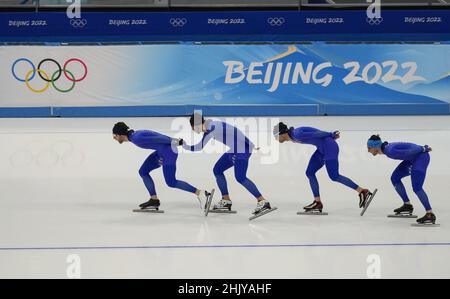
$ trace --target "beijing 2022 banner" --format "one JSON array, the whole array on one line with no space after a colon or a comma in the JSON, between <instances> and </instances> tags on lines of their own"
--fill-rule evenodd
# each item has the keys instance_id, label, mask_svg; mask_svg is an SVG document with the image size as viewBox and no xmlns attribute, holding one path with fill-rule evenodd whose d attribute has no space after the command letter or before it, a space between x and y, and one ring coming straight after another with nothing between
<instances>
[{"instance_id":1,"label":"beijing 2022 banner","mask_svg":"<svg viewBox=\"0 0 450 299\"><path fill-rule=\"evenodd\" d=\"M1 86L0 107L55 107L165 105L218 105L241 104L261 105L310 104L334 104L435 103L450 102L450 44L411 45L403 44L382 45L370 44L343 45L320 43L303 45L154 45L132 46L70 46L0 47L0 82Z\"/></svg>"}]
</instances>

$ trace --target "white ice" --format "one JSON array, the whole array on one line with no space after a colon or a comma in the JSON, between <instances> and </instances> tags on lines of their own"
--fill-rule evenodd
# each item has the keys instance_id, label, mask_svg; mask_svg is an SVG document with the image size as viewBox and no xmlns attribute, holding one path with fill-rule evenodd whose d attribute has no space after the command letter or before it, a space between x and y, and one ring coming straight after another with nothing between
<instances>
[{"instance_id":1,"label":"white ice","mask_svg":"<svg viewBox=\"0 0 450 299\"><path fill-rule=\"evenodd\" d=\"M324 169L319 174L322 196L328 216L319 217L295 215L302 206L312 202L312 195L304 173L313 148L307 145L285 144L278 149L270 138L272 119L246 119L247 124L259 123L259 128L250 128L249 133L262 149L252 157L248 175L278 210L251 222L247 220L256 202L247 191L235 181L232 170L227 173L230 191L237 215L210 214L206 219L193 195L166 187L160 168L152 173L165 214L135 214L130 211L149 197L137 172L149 152L128 144L119 145L112 139L111 128L116 121L123 120L135 129L149 129L193 141L185 118L75 119L0 119L0 278L67 278L77 264L81 278L363 278L371 277L392 278L450 278L450 116L426 117L301 117L280 119L293 126L312 126L327 130L341 130L341 172L363 186L379 189L378 195L364 217L360 217L355 192L329 180ZM399 162L382 157L372 157L367 153L365 141L376 132L389 141L406 141L430 145L434 148L425 187L441 228L413 228L414 219L387 219L387 215L402 204L390 182L390 175ZM211 170L219 155L212 144L205 150L209 153L179 153L177 177L203 189L217 187ZM405 184L419 216L423 216L424 210L412 191L410 180L406 179Z\"/></svg>"}]
</instances>

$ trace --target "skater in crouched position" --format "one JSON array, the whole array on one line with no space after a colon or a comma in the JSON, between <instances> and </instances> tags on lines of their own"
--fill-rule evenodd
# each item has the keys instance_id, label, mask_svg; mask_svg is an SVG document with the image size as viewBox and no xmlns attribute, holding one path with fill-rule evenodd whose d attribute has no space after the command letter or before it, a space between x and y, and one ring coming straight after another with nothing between
<instances>
[{"instance_id":1,"label":"skater in crouched position","mask_svg":"<svg viewBox=\"0 0 450 299\"><path fill-rule=\"evenodd\" d=\"M412 214L414 209L406 192L405 187L402 182L402 179L408 176L411 176L413 190L420 200L426 211L426 215L416 221L420 224L435 224L437 218L434 214L427 195L423 189L424 182L426 177L427 169L430 162L430 153L433 149L427 145L422 146L411 143L402 143L404 142L393 143L383 142L379 135L372 135L367 144L368 150L373 156L384 155L391 159L398 160L403 160L400 164L394 171L391 177L392 184L404 203L402 207L393 211L397 214Z\"/></svg>"},{"instance_id":2,"label":"skater in crouched position","mask_svg":"<svg viewBox=\"0 0 450 299\"><path fill-rule=\"evenodd\" d=\"M190 119L190 124L193 131L199 134L204 133L203 138L199 144L191 146L184 144L183 148L192 151L201 151L208 142L213 138L229 147L229 151L224 154L216 163L213 170L217 183L222 195L222 199L212 209L231 209L232 203L229 193L227 183L224 172L233 167L236 180L252 194L257 200L257 206L253 213L256 215L271 209L270 203L263 197L254 183L247 176L247 172L251 155L255 146L239 129L224 122L219 121L207 120L199 113L194 113Z\"/></svg>"},{"instance_id":3,"label":"skater in crouched position","mask_svg":"<svg viewBox=\"0 0 450 299\"><path fill-rule=\"evenodd\" d=\"M339 131L331 132L324 132L311 127L290 128L282 122L274 127L274 137L281 143L290 142L313 145L317 148L310 160L306 173L310 183L314 198L314 202L303 209L307 212L322 212L323 206L320 195L319 185L316 174L325 164L329 176L332 181L337 182L357 191L359 195L359 207L364 208L368 199L372 194L369 190L360 187L350 179L344 176L339 173L339 163L338 159L339 151L339 147L336 141L340 136Z\"/></svg>"},{"instance_id":4,"label":"skater in crouched position","mask_svg":"<svg viewBox=\"0 0 450 299\"><path fill-rule=\"evenodd\" d=\"M139 174L143 181L150 195L150 200L140 205L141 209L158 209L160 205L160 201L157 195L154 182L150 175L150 172L162 166L165 180L168 186L172 188L176 188L191 193L196 194L202 209L204 208L209 192L198 189L185 182L176 179L176 163L178 156L177 146L181 146L183 142L182 139L174 139L164 135L148 130L140 130L136 131L132 130L123 122L119 122L113 126L113 138L120 144L126 142L130 142L141 148L155 150L145 161L139 170Z\"/></svg>"}]
</instances>

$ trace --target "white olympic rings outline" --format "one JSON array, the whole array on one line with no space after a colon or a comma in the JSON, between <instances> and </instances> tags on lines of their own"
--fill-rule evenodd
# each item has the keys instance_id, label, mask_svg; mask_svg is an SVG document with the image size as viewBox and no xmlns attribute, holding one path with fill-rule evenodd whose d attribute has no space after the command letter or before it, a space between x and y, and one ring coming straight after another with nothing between
<instances>
[{"instance_id":1,"label":"white olympic rings outline","mask_svg":"<svg viewBox=\"0 0 450 299\"><path fill-rule=\"evenodd\" d=\"M187 23L187 19L185 18L171 18L169 22L170 22L170 24L174 27L182 27L186 25Z\"/></svg>"},{"instance_id":2,"label":"white olympic rings outline","mask_svg":"<svg viewBox=\"0 0 450 299\"><path fill-rule=\"evenodd\" d=\"M379 18L366 18L367 23L369 23L371 25L379 25L383 22L383 18L381 17Z\"/></svg>"},{"instance_id":3,"label":"white olympic rings outline","mask_svg":"<svg viewBox=\"0 0 450 299\"><path fill-rule=\"evenodd\" d=\"M281 26L285 23L285 19L283 18L279 18L275 17L273 18L268 18L267 22L272 26Z\"/></svg>"},{"instance_id":4,"label":"white olympic rings outline","mask_svg":"<svg viewBox=\"0 0 450 299\"><path fill-rule=\"evenodd\" d=\"M82 19L74 18L75 19L71 19L70 22L71 26L73 26L75 28L82 28L86 26L87 25L87 21L86 19Z\"/></svg>"}]
</instances>

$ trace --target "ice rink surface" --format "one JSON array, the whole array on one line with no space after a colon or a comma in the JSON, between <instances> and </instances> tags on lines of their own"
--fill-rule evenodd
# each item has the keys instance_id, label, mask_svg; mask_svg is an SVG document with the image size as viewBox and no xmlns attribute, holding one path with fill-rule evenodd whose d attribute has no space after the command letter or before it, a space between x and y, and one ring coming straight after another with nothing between
<instances>
[{"instance_id":1,"label":"ice rink surface","mask_svg":"<svg viewBox=\"0 0 450 299\"><path fill-rule=\"evenodd\" d=\"M313 117L279 118L292 126L313 126L327 131L341 130L340 153L341 173L370 189L379 188L378 194L365 216L361 218L356 192L330 181L324 169L318 175L327 216L297 216L296 211L313 200L305 172L313 147L289 143L278 147L271 138L271 126L277 119L238 119L241 128L249 124L248 134L262 149L251 158L248 176L278 210L251 222L247 219L257 203L248 192L235 181L232 169L227 176L236 215L211 214L205 219L194 195L166 187L160 168L152 173L165 214L135 214L130 211L149 198L137 170L149 153L130 144L119 145L112 139L111 128L116 121L122 120L135 129L150 129L193 142L187 123L186 118L82 119L0 119L0 278L66 278L75 260L82 278L366 278L373 275L385 278L450 278L450 116L429 117ZM382 157L373 157L366 152L366 139L376 132L387 141L406 141L433 146L431 162L425 187L441 228L417 228L409 226L415 219L387 219L387 215L402 204L390 182L390 175L399 162ZM211 144L200 154L180 152L177 177L201 188L216 188L212 169L219 156L218 147ZM424 210L412 191L410 180L406 178L405 184L419 216L423 216Z\"/></svg>"}]
</instances>

